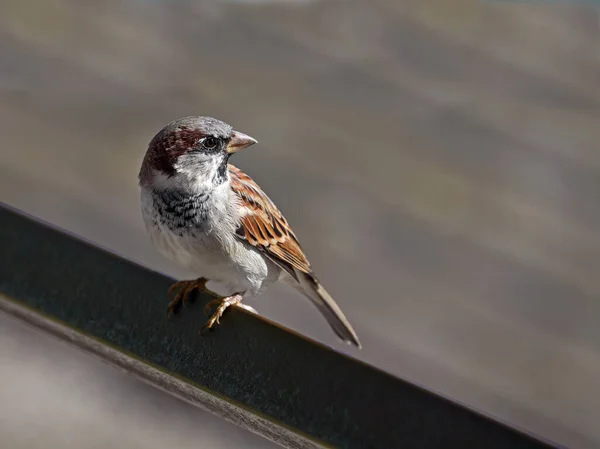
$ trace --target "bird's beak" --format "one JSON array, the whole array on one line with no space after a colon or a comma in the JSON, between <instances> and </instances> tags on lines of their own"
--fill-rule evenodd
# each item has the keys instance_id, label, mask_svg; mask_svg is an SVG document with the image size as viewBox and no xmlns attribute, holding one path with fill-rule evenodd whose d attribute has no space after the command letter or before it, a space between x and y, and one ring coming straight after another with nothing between
<instances>
[{"instance_id":1,"label":"bird's beak","mask_svg":"<svg viewBox=\"0 0 600 449\"><path fill-rule=\"evenodd\" d=\"M236 131L234 131L230 140L226 148L227 153L231 154L235 153L258 142L253 138L243 133Z\"/></svg>"}]
</instances>

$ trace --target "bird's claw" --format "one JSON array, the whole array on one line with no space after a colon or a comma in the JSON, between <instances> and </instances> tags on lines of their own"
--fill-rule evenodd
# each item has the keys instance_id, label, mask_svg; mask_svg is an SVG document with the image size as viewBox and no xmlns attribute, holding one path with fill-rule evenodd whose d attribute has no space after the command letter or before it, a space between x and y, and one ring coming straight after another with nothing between
<instances>
[{"instance_id":1,"label":"bird's claw","mask_svg":"<svg viewBox=\"0 0 600 449\"><path fill-rule=\"evenodd\" d=\"M216 311L212 314L206 323L202 328L200 332L202 334L209 330L213 330L214 326L220 324L220 320L226 310L231 306L235 305L239 305L242 300L242 294L235 294L231 296L213 300L206 304L204 311L207 316L213 306L218 304Z\"/></svg>"},{"instance_id":2,"label":"bird's claw","mask_svg":"<svg viewBox=\"0 0 600 449\"><path fill-rule=\"evenodd\" d=\"M210 315L211 309L216 305L217 305L221 304L224 298L217 298L219 299L214 299L208 302L205 306L203 310L205 315Z\"/></svg>"},{"instance_id":3,"label":"bird's claw","mask_svg":"<svg viewBox=\"0 0 600 449\"><path fill-rule=\"evenodd\" d=\"M208 331L213 331L214 329L215 324L220 324L220 320L214 317L211 317L205 324L201 329L200 332L201 335L206 333Z\"/></svg>"},{"instance_id":4,"label":"bird's claw","mask_svg":"<svg viewBox=\"0 0 600 449\"><path fill-rule=\"evenodd\" d=\"M195 280L185 280L176 282L169 288L168 293L169 296L176 292L175 296L169 303L167 312L168 316L175 314L179 311L183 304L187 302L191 302L191 294L197 289L211 293L206 288L207 279L203 278L199 278Z\"/></svg>"}]
</instances>

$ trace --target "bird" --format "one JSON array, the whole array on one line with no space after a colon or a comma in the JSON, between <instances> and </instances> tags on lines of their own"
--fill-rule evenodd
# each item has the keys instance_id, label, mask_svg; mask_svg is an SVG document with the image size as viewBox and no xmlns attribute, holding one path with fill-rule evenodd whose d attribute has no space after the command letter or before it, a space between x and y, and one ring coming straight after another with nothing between
<instances>
[{"instance_id":1,"label":"bird","mask_svg":"<svg viewBox=\"0 0 600 449\"><path fill-rule=\"evenodd\" d=\"M292 287L311 301L324 317L336 335L343 341L360 349L361 344L356 333L341 309L317 278L294 232L281 212L267 195L251 177L228 161L232 155L257 143L256 139L234 129L231 125L210 116L188 116L169 122L150 140L138 174L142 217L151 242L161 254L177 264L200 276L196 279L174 282L167 295L175 295L168 305L168 314L176 314L195 289L207 292L215 298L206 305L204 312L208 315L217 307L201 330L213 330L229 306L236 306L257 314L254 308L242 302L243 298L260 296L273 283L282 283ZM217 281L227 289L228 295L218 295L206 287L208 281Z\"/></svg>"}]
</instances>

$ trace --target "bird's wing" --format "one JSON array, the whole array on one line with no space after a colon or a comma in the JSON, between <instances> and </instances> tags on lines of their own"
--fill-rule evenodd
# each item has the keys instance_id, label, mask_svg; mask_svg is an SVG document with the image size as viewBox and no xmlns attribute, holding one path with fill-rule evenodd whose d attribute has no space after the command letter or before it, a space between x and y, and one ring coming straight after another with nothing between
<instances>
[{"instance_id":1,"label":"bird's wing","mask_svg":"<svg viewBox=\"0 0 600 449\"><path fill-rule=\"evenodd\" d=\"M236 234L264 253L271 260L288 273L298 282L297 289L307 296L319 309L337 335L345 341L361 347L359 340L351 325L337 304L319 282L313 274L309 263L288 223L276 206L251 178L233 165L228 164L232 189L238 196L242 206L246 209Z\"/></svg>"},{"instance_id":2,"label":"bird's wing","mask_svg":"<svg viewBox=\"0 0 600 449\"><path fill-rule=\"evenodd\" d=\"M237 231L237 235L266 254L270 259L298 280L297 270L308 275L313 275L310 265L286 219L269 198L251 178L235 166L228 164L232 189L238 196L245 211L240 226Z\"/></svg>"}]
</instances>

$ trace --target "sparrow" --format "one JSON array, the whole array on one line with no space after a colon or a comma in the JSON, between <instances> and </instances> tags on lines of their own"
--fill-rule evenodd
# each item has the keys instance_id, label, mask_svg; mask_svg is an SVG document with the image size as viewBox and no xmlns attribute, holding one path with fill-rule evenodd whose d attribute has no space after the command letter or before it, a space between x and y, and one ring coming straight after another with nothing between
<instances>
[{"instance_id":1,"label":"sparrow","mask_svg":"<svg viewBox=\"0 0 600 449\"><path fill-rule=\"evenodd\" d=\"M217 307L202 329L213 329L229 306L236 306L255 313L252 307L242 303L243 297L260 295L272 284L278 282L289 285L307 297L318 309L334 331L343 341L361 348L358 337L340 308L317 279L292 229L280 211L263 191L247 174L229 163L230 157L237 152L257 143L255 139L232 128L229 124L211 117L191 116L173 121L160 130L150 142L142 162L139 175L141 209L145 227L154 246L167 258L201 276L194 280L183 280L172 285L167 294L175 294L168 307L169 313L176 313L196 288L205 291L217 298L205 306L205 314ZM218 281L229 291L227 296L220 296L206 288L207 281Z\"/></svg>"}]
</instances>

